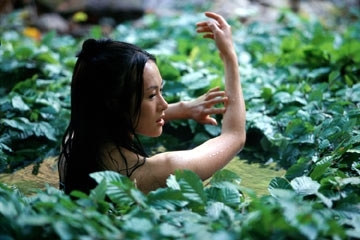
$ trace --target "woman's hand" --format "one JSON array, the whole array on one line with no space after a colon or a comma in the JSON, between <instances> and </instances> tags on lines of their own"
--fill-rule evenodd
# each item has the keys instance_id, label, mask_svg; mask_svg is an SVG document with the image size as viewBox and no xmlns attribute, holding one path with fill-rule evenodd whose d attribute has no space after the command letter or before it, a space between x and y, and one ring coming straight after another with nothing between
<instances>
[{"instance_id":1,"label":"woman's hand","mask_svg":"<svg viewBox=\"0 0 360 240\"><path fill-rule=\"evenodd\" d=\"M206 12L205 15L210 18L209 20L200 22L196 24L197 29L195 30L199 33L204 33L203 38L209 38L214 40L219 51L222 59L233 56L235 52L233 45L231 27L223 17L215 13L211 12Z\"/></svg>"},{"instance_id":2,"label":"woman's hand","mask_svg":"<svg viewBox=\"0 0 360 240\"><path fill-rule=\"evenodd\" d=\"M175 103L169 104L169 106L165 113L165 117L166 121L169 121L177 119L192 119L202 124L206 124L217 125L217 120L209 115L220 114L224 114L226 109L225 108L228 99L224 92L218 86L209 90L208 92L193 100L187 101L183 101ZM223 107L214 106L218 104L224 104Z\"/></svg>"},{"instance_id":3,"label":"woman's hand","mask_svg":"<svg viewBox=\"0 0 360 240\"><path fill-rule=\"evenodd\" d=\"M190 113L190 118L202 124L206 124L217 125L217 122L215 118L210 117L210 115L217 114L221 114L225 113L225 109L227 98L224 91L221 91L219 87L211 89L206 93L199 97L194 100L185 103L187 111ZM215 104L224 104L224 107L216 107Z\"/></svg>"}]
</instances>

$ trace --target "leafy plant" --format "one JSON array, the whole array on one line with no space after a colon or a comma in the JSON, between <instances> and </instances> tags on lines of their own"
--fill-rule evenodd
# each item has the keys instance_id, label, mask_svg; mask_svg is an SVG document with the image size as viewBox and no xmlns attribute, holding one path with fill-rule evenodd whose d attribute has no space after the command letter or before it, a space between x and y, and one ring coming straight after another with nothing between
<instances>
[{"instance_id":1,"label":"leafy plant","mask_svg":"<svg viewBox=\"0 0 360 240\"><path fill-rule=\"evenodd\" d=\"M256 197L247 189L241 188L239 176L229 171L223 170L216 173L208 186L204 187L196 174L189 171L179 171L168 178L167 188L162 188L145 195L136 188L133 182L126 177L114 172L99 172L91 175L100 184L88 195L78 192L72 192L73 200L58 190L48 187L45 192L38 192L35 196L25 197L3 185L0 189L1 236L7 238L58 238L63 239L88 237L92 238L133 239L145 238L154 239L196 239L205 237L211 239L224 238L228 239L259 238L264 237L272 239L285 238L305 239L336 238L342 239L356 237L360 230L357 224L360 215L358 211L348 211L357 205L359 198L354 192L348 192L349 185L357 186L352 190L359 190L359 179L343 182L338 194L346 194L343 200L334 196L331 199L324 194L319 183L308 177L299 177L289 182L282 179L274 179L270 185L271 196Z\"/></svg>"},{"instance_id":2,"label":"leafy plant","mask_svg":"<svg viewBox=\"0 0 360 240\"><path fill-rule=\"evenodd\" d=\"M71 69L74 64L74 57L70 56L75 40L69 37L60 38L52 31L44 36L40 43L26 38L22 41L20 34L16 32L7 32L2 40L2 45L0 49L3 63L0 67L1 82L2 90L0 96L0 128L1 138L0 151L3 158L0 165L0 171L16 169L34 161L41 161L44 157L57 154L59 142L67 123L69 116L69 79L71 75Z\"/></svg>"}]
</instances>

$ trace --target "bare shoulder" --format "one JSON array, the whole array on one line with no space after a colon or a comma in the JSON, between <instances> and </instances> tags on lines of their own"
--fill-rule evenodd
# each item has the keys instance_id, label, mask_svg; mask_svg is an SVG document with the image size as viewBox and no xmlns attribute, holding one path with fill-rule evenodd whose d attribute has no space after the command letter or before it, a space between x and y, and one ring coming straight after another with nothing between
<instances>
[{"instance_id":1,"label":"bare shoulder","mask_svg":"<svg viewBox=\"0 0 360 240\"><path fill-rule=\"evenodd\" d=\"M166 179L173 173L175 168L172 163L170 155L175 155L168 152L163 153L157 154L151 157L146 158L144 165L143 165L136 170L130 178L136 183L138 189L146 193L152 190L166 186Z\"/></svg>"},{"instance_id":2,"label":"bare shoulder","mask_svg":"<svg viewBox=\"0 0 360 240\"><path fill-rule=\"evenodd\" d=\"M142 156L126 149L117 147L111 143L104 146L104 150L102 153L102 163L104 170L112 170L129 177L130 179L134 181L139 189L145 193L160 187L165 187L167 179L173 171L174 167L171 159L178 155L177 153L169 154L168 152L157 154L151 157Z\"/></svg>"},{"instance_id":3,"label":"bare shoulder","mask_svg":"<svg viewBox=\"0 0 360 240\"><path fill-rule=\"evenodd\" d=\"M190 170L195 171L193 158L191 157L191 153L194 153L194 150L185 150L183 151L172 151L160 153L146 159L146 161L144 165L137 169L131 177L131 179L135 181L138 188L145 193L158 188L166 186L166 182L167 178L177 170L186 169Z\"/></svg>"}]
</instances>

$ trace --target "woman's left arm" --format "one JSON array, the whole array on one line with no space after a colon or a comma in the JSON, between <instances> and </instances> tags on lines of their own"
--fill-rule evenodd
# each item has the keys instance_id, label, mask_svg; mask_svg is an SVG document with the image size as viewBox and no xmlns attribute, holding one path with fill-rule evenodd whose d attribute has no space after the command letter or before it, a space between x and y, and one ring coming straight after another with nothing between
<instances>
[{"instance_id":1,"label":"woman's left arm","mask_svg":"<svg viewBox=\"0 0 360 240\"><path fill-rule=\"evenodd\" d=\"M169 104L168 108L165 112L165 120L168 121L179 119L192 119L202 124L206 124L217 125L217 120L209 115L216 114L223 114L225 111L225 107L217 107L214 105L221 103L225 103L227 100L227 98L224 91L220 90L220 87L215 88L211 89L206 93L195 99L190 101L180 101L175 103Z\"/></svg>"}]
</instances>

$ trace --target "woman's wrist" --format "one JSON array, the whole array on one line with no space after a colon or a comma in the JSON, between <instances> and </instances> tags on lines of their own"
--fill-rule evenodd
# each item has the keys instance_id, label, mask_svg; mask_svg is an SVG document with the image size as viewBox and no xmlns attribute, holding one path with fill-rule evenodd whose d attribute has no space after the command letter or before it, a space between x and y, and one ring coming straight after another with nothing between
<instances>
[{"instance_id":1,"label":"woman's wrist","mask_svg":"<svg viewBox=\"0 0 360 240\"><path fill-rule=\"evenodd\" d=\"M185 101L180 101L178 102L169 104L169 106L165 113L165 117L167 121L178 119L184 119L191 118L192 116L190 112L190 110L189 103Z\"/></svg>"},{"instance_id":2,"label":"woman's wrist","mask_svg":"<svg viewBox=\"0 0 360 240\"><path fill-rule=\"evenodd\" d=\"M188 119L192 118L190 103L189 101L180 101L178 102L179 106L179 113L181 113L180 116L181 119Z\"/></svg>"}]
</instances>

